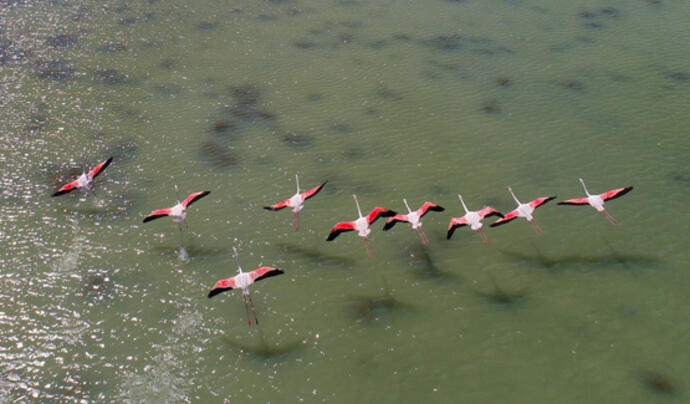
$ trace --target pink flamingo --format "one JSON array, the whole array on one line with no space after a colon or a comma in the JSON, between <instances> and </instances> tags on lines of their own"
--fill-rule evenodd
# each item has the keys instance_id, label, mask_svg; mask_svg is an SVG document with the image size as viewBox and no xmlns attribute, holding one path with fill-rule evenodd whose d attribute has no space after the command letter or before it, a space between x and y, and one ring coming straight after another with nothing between
<instances>
[{"instance_id":1,"label":"pink flamingo","mask_svg":"<svg viewBox=\"0 0 690 404\"><path fill-rule=\"evenodd\" d=\"M325 185L327 181L316 187L301 193L300 191L298 175L296 175L297 192L290 198L276 204L264 207L264 209L275 211L280 210L286 207L291 207L293 212L293 227L296 231L299 229L299 213L303 208L304 201L316 195Z\"/></svg>"},{"instance_id":2,"label":"pink flamingo","mask_svg":"<svg viewBox=\"0 0 690 404\"><path fill-rule=\"evenodd\" d=\"M617 222L604 208L605 201L617 198L624 195L632 190L633 186L615 189L596 195L589 194L582 178L579 178L587 196L586 198L576 198L563 201L558 203L558 205L590 205L598 211L604 214L605 217L609 220L611 224L615 226Z\"/></svg>"},{"instance_id":3,"label":"pink flamingo","mask_svg":"<svg viewBox=\"0 0 690 404\"><path fill-rule=\"evenodd\" d=\"M532 226L538 236L543 231L534 219L532 215L535 209L540 206L556 198L556 196L542 197L536 199L524 204L519 201L515 195L511 187L507 187L510 193L518 205L516 209L505 214L503 218L499 219L490 225L490 227L495 227L509 222L519 217L525 218Z\"/></svg>"},{"instance_id":4,"label":"pink flamingo","mask_svg":"<svg viewBox=\"0 0 690 404\"><path fill-rule=\"evenodd\" d=\"M466 213L463 217L453 217L450 222L447 235L447 239L451 238L456 228L461 227L466 225L470 225L472 230L476 230L486 245L490 244L488 239L482 230L482 225L481 220L487 217L495 215L497 216L504 217L501 213L492 207L486 206L479 211L469 211L467 208L461 195L458 194L459 199Z\"/></svg>"},{"instance_id":5,"label":"pink flamingo","mask_svg":"<svg viewBox=\"0 0 690 404\"><path fill-rule=\"evenodd\" d=\"M205 191L193 193L191 194L181 202L179 200L179 192L176 184L175 189L177 194L178 202L174 207L159 209L153 211L143 219L144 224L152 220L167 216L170 216L174 222L178 223L178 227L180 232L181 242L182 249L184 249L183 242L182 227L180 223L184 221L187 228L188 226L186 220L186 211L187 207L196 201L204 197L210 193L210 191Z\"/></svg>"},{"instance_id":6,"label":"pink flamingo","mask_svg":"<svg viewBox=\"0 0 690 404\"><path fill-rule=\"evenodd\" d=\"M91 188L92 182L112 161L113 157L110 158L102 162L89 171L84 170L81 176L80 176L75 180L63 186L54 193L51 197L59 196L77 189L82 189L87 195Z\"/></svg>"},{"instance_id":7,"label":"pink flamingo","mask_svg":"<svg viewBox=\"0 0 690 404\"><path fill-rule=\"evenodd\" d=\"M255 320L256 325L260 324L249 292L249 286L256 282L266 278L279 275L285 273L281 269L273 267L261 267L249 272L243 272L240 263L237 249L233 246L234 251L238 266L238 274L232 277L220 280L214 286L208 295L209 298L228 290L240 288L244 298L245 308L248 324L252 325L249 314L247 300L249 300Z\"/></svg>"},{"instance_id":8,"label":"pink flamingo","mask_svg":"<svg viewBox=\"0 0 690 404\"><path fill-rule=\"evenodd\" d=\"M326 241L333 241L340 233L350 231L357 230L359 236L363 238L367 254L372 259L372 255L369 246L369 241L368 236L371 232L370 225L376 221L380 217L387 217L394 216L396 212L380 207L376 207L365 217L362 215L357 196L353 194L359 216L359 218L353 221L347 222L339 222L333 227Z\"/></svg>"},{"instance_id":9,"label":"pink flamingo","mask_svg":"<svg viewBox=\"0 0 690 404\"><path fill-rule=\"evenodd\" d=\"M398 214L389 218L383 228L384 231L391 229L397 222L407 222L411 224L412 228L417 230L424 245L428 244L429 240L422 228L422 224L421 219L429 210L434 211L443 212L444 208L431 202L425 202L420 208L415 211L411 210L405 198L403 198L404 203L408 210L408 215Z\"/></svg>"}]
</instances>

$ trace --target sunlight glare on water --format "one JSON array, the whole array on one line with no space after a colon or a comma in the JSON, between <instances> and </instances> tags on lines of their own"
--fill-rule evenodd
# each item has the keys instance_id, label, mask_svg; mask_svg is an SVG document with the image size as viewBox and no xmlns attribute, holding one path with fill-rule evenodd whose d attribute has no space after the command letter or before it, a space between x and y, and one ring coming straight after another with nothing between
<instances>
[{"instance_id":1,"label":"sunlight glare on water","mask_svg":"<svg viewBox=\"0 0 690 404\"><path fill-rule=\"evenodd\" d=\"M384 2L290 0L248 1L39 2L0 1L0 129L3 141L0 219L0 402L458 402L614 402L687 401L689 336L687 207L690 197L688 118L690 79L687 27L690 11L684 3L663 0L623 2L480 1ZM404 212L403 197L414 209L428 199L446 208L423 217L428 246L404 222L382 233L383 218L372 225L370 260L361 239L351 232L325 242L334 222L356 220L355 193L365 213L377 205ZM471 210L491 205L505 213L515 207L507 186L524 202L543 196L558 196L534 214L545 233L538 237L523 218L497 228L484 227L489 246L465 226L445 240L449 218L465 214L456 195L461 194ZM206 298L214 282L237 273L232 247L237 246L243 268L280 267L286 273L250 287L260 325L248 326L240 290ZM618 224L615 228L590 207L556 206L557 201L584 196L580 176L593 194L633 184L634 191L605 205ZM182 248L177 224L166 218L142 224L148 212L177 204L176 185L182 198L195 191L212 191L188 209ZM295 173L303 190L329 182L300 212L300 230L295 233L289 208L275 213L262 208L295 194ZM51 199L54 191L112 155L114 161L95 181L92 193L73 192Z\"/></svg>"}]
</instances>

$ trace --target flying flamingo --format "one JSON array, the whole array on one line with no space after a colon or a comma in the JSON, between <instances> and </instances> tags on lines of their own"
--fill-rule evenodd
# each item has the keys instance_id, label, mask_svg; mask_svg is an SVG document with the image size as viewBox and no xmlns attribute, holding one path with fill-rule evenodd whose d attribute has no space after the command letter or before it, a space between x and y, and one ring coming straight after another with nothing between
<instances>
[{"instance_id":1,"label":"flying flamingo","mask_svg":"<svg viewBox=\"0 0 690 404\"><path fill-rule=\"evenodd\" d=\"M428 244L429 240L423 230L421 219L429 210L440 212L446 210L442 207L430 202L425 202L418 210L414 211L411 210L405 198L403 198L404 203L408 210L408 215L398 214L388 219L382 230L389 230L398 222L407 222L411 224L412 228L417 230L424 245Z\"/></svg>"},{"instance_id":2,"label":"flying flamingo","mask_svg":"<svg viewBox=\"0 0 690 404\"><path fill-rule=\"evenodd\" d=\"M513 198L517 203L518 207L512 211L508 212L503 218L499 219L490 225L490 227L495 227L509 222L519 217L525 218L532 226L538 235L543 231L533 218L532 214L536 208L556 198L556 196L542 197L536 199L524 204L519 201L515 195L511 187L507 187Z\"/></svg>"},{"instance_id":3,"label":"flying flamingo","mask_svg":"<svg viewBox=\"0 0 690 404\"><path fill-rule=\"evenodd\" d=\"M82 175L75 180L63 186L51 196L53 197L61 195L72 191L76 189L82 189L87 195L91 188L92 182L112 161L113 157L110 158L102 162L87 172L85 168L84 169Z\"/></svg>"},{"instance_id":4,"label":"flying flamingo","mask_svg":"<svg viewBox=\"0 0 690 404\"><path fill-rule=\"evenodd\" d=\"M249 290L249 286L255 282L270 277L279 275L285 273L281 269L272 267L261 267L249 272L243 272L239 260L237 249L233 246L234 251L238 266L238 274L232 277L220 280L214 286L208 295L209 298L228 290L241 288L244 299L246 316L249 325L252 325L249 314L247 300L249 300L257 326L259 323Z\"/></svg>"},{"instance_id":5,"label":"flying flamingo","mask_svg":"<svg viewBox=\"0 0 690 404\"><path fill-rule=\"evenodd\" d=\"M633 186L615 189L596 195L590 195L581 177L579 179L587 196L586 198L576 198L558 202L558 205L586 205L588 204L600 212L604 214L607 219L615 226L617 222L604 208L605 201L617 198L624 195L633 189Z\"/></svg>"},{"instance_id":6,"label":"flying flamingo","mask_svg":"<svg viewBox=\"0 0 690 404\"><path fill-rule=\"evenodd\" d=\"M369 246L369 241L368 236L371 232L370 225L380 217L387 217L394 216L396 212L380 207L376 207L365 217L362 215L358 201L357 196L353 194L359 216L359 218L353 221L347 222L339 222L333 227L326 241L333 241L340 233L348 231L357 230L359 236L363 238L367 254L372 259L372 255Z\"/></svg>"},{"instance_id":7,"label":"flying flamingo","mask_svg":"<svg viewBox=\"0 0 690 404\"><path fill-rule=\"evenodd\" d=\"M177 194L178 203L173 207L155 210L148 215L143 220L144 223L166 216L171 216L173 221L177 223L180 232L181 244L182 249L184 249L181 222L185 221L185 226L188 227L186 220L186 208L196 201L209 194L211 191L205 191L193 193L191 194L181 202L179 200L179 193L177 185L175 185L175 190Z\"/></svg>"},{"instance_id":8,"label":"flying flamingo","mask_svg":"<svg viewBox=\"0 0 690 404\"><path fill-rule=\"evenodd\" d=\"M327 181L320 185L305 192L300 193L298 174L296 176L297 192L290 198L276 204L264 207L264 209L275 211L280 210L286 207L291 207L293 212L293 228L298 231L299 228L299 213L303 208L304 201L316 195L325 185Z\"/></svg>"},{"instance_id":9,"label":"flying flamingo","mask_svg":"<svg viewBox=\"0 0 690 404\"><path fill-rule=\"evenodd\" d=\"M470 225L472 230L476 230L486 245L490 244L488 239L482 230L482 225L481 220L486 217L494 215L504 217L500 212L490 206L486 206L479 211L469 211L467 208L461 195L458 194L459 199L466 213L463 217L453 217L450 222L447 235L447 239L450 239L456 228L461 226Z\"/></svg>"}]
</instances>

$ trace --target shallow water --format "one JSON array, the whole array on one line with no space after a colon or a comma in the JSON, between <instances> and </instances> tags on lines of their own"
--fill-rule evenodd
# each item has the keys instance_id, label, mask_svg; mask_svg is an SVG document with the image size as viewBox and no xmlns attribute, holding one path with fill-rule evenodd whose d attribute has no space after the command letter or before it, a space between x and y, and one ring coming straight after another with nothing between
<instances>
[{"instance_id":1,"label":"shallow water","mask_svg":"<svg viewBox=\"0 0 690 404\"><path fill-rule=\"evenodd\" d=\"M0 401L199 402L248 401L399 402L444 401L499 402L636 402L687 401L689 337L687 205L690 200L688 117L690 78L687 28L690 11L682 1L604 2L433 1L413 3L275 0L252 2L0 2L0 125L4 147L0 156L3 202L0 207ZM486 230L489 247L465 227L445 241L448 219L463 214L456 195L461 192L471 210L489 204L505 212L514 208L507 185L524 201L543 195L558 195L558 200L583 196L577 177L583 177L592 193L634 184L633 192L606 205L619 224L615 228L591 208L547 205L535 213L544 233L538 238L524 220ZM430 245L423 247L414 231L401 223L384 234L378 221L370 237L374 258L368 259L359 237L346 233L330 243L324 241L335 221L355 219L354 192L365 210L379 205L402 211L404 196L413 208L429 199L447 208L423 218ZM232 246L238 246L243 267L278 266L286 273L251 287L260 325L248 327L239 291L207 299L212 283L235 272ZM211 194L190 207L182 260L177 226L169 220L140 223L149 211L176 203L174 184L184 193L211 189ZM61 184L111 155L115 161L98 179L94 195L49 196ZM300 232L293 232L291 212L261 209L292 195L296 172L303 188L329 183L300 213Z\"/></svg>"}]
</instances>

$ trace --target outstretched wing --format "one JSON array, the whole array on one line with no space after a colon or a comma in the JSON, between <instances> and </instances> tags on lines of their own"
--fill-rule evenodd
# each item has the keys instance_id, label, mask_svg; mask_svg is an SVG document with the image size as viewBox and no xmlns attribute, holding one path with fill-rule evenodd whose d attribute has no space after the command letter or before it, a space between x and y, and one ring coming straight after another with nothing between
<instances>
[{"instance_id":1,"label":"outstretched wing","mask_svg":"<svg viewBox=\"0 0 690 404\"><path fill-rule=\"evenodd\" d=\"M407 215L400 214L396 214L395 216L389 218L383 228L384 231L388 230L394 226L397 222L409 222L409 219Z\"/></svg>"},{"instance_id":2,"label":"outstretched wing","mask_svg":"<svg viewBox=\"0 0 690 404\"><path fill-rule=\"evenodd\" d=\"M534 200L533 200L527 204L534 209L556 198L556 196L551 196L547 197L541 197Z\"/></svg>"},{"instance_id":3,"label":"outstretched wing","mask_svg":"<svg viewBox=\"0 0 690 404\"><path fill-rule=\"evenodd\" d=\"M335 239L340 233L355 230L355 226L354 222L338 222L332 229L328 237L327 236L327 241L331 241Z\"/></svg>"},{"instance_id":4,"label":"outstretched wing","mask_svg":"<svg viewBox=\"0 0 690 404\"><path fill-rule=\"evenodd\" d=\"M447 234L447 239L449 240L452 236L456 228L461 227L467 225L466 217L464 216L462 217L457 217L451 218Z\"/></svg>"},{"instance_id":5,"label":"outstretched wing","mask_svg":"<svg viewBox=\"0 0 690 404\"><path fill-rule=\"evenodd\" d=\"M284 273L281 269L273 267L261 267L250 272L251 278L256 282L269 277L280 275Z\"/></svg>"},{"instance_id":6,"label":"outstretched wing","mask_svg":"<svg viewBox=\"0 0 690 404\"><path fill-rule=\"evenodd\" d=\"M143 219L144 224L145 223L152 220L162 217L170 215L171 209L169 208L165 208L163 209L159 209L152 212Z\"/></svg>"},{"instance_id":7,"label":"outstretched wing","mask_svg":"<svg viewBox=\"0 0 690 404\"><path fill-rule=\"evenodd\" d=\"M57 191L53 194L52 193L52 197L58 196L67 193L76 189L78 189L79 185L78 180L75 180L63 186Z\"/></svg>"},{"instance_id":8,"label":"outstretched wing","mask_svg":"<svg viewBox=\"0 0 690 404\"><path fill-rule=\"evenodd\" d=\"M608 191L601 194L600 195L600 196L604 201L614 199L624 195L629 192L633 189L633 186L628 186L630 187L621 188Z\"/></svg>"},{"instance_id":9,"label":"outstretched wing","mask_svg":"<svg viewBox=\"0 0 690 404\"><path fill-rule=\"evenodd\" d=\"M385 208L379 207L375 207L367 216L367 221L369 225L370 225L376 221L379 217L388 217L395 216L396 212Z\"/></svg>"},{"instance_id":10,"label":"outstretched wing","mask_svg":"<svg viewBox=\"0 0 690 404\"><path fill-rule=\"evenodd\" d=\"M112 162L113 158L114 157L110 157L110 158L102 162L93 168L88 172L88 176L92 179L93 179L97 176Z\"/></svg>"},{"instance_id":11,"label":"outstretched wing","mask_svg":"<svg viewBox=\"0 0 690 404\"><path fill-rule=\"evenodd\" d=\"M275 204L268 206L264 206L264 209L269 210L276 211L284 208L287 207L289 202L291 198Z\"/></svg>"},{"instance_id":12,"label":"outstretched wing","mask_svg":"<svg viewBox=\"0 0 690 404\"><path fill-rule=\"evenodd\" d=\"M217 282L207 296L210 298L225 291L230 290L236 288L235 277L223 279Z\"/></svg>"},{"instance_id":13,"label":"outstretched wing","mask_svg":"<svg viewBox=\"0 0 690 404\"><path fill-rule=\"evenodd\" d=\"M423 217L429 210L441 212L445 210L443 207L427 201L417 210L417 215L418 213L419 217Z\"/></svg>"},{"instance_id":14,"label":"outstretched wing","mask_svg":"<svg viewBox=\"0 0 690 404\"><path fill-rule=\"evenodd\" d=\"M211 192L209 191L203 191L201 192L193 193L188 196L182 203L182 205L186 208L193 203L209 194Z\"/></svg>"},{"instance_id":15,"label":"outstretched wing","mask_svg":"<svg viewBox=\"0 0 690 404\"><path fill-rule=\"evenodd\" d=\"M501 218L497 220L489 226L491 227L495 227L509 222L515 219L519 216L519 213L517 209L514 210L509 212Z\"/></svg>"},{"instance_id":16,"label":"outstretched wing","mask_svg":"<svg viewBox=\"0 0 690 404\"><path fill-rule=\"evenodd\" d=\"M589 199L585 197L586 198L576 198L570 199L556 203L559 205L588 205L589 203Z\"/></svg>"},{"instance_id":17,"label":"outstretched wing","mask_svg":"<svg viewBox=\"0 0 690 404\"><path fill-rule=\"evenodd\" d=\"M484 208L477 212L481 219L483 219L486 217L494 216L505 217L500 212L492 207L488 206L484 207Z\"/></svg>"},{"instance_id":18,"label":"outstretched wing","mask_svg":"<svg viewBox=\"0 0 690 404\"><path fill-rule=\"evenodd\" d=\"M325 182L318 186L304 192L300 195L303 201L310 198L314 196L326 185L327 181L325 181Z\"/></svg>"}]
</instances>

